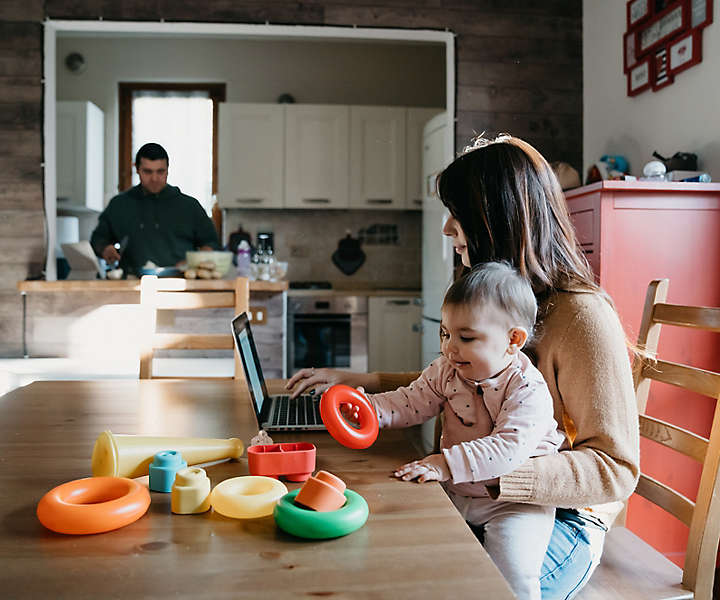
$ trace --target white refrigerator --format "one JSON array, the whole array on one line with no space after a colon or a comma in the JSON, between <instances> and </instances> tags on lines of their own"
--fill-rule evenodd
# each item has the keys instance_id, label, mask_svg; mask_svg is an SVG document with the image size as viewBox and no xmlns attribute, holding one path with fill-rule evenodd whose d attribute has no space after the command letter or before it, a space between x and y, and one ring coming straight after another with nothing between
<instances>
[{"instance_id":1,"label":"white refrigerator","mask_svg":"<svg viewBox=\"0 0 720 600\"><path fill-rule=\"evenodd\" d=\"M422 359L424 367L437 357L440 351L439 330L442 301L446 290L452 280L453 264L453 249L451 240L442 234L442 227L449 213L436 195L436 177L451 160L452 151L447 137L449 133L447 113L441 113L428 121L424 127L422 161L423 183L422 277Z\"/></svg>"}]
</instances>

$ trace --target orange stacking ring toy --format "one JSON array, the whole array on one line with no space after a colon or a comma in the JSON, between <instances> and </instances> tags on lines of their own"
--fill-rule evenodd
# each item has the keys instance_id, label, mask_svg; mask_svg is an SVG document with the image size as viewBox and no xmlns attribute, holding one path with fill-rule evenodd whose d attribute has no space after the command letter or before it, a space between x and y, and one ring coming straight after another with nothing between
<instances>
[{"instance_id":1,"label":"orange stacking ring toy","mask_svg":"<svg viewBox=\"0 0 720 600\"><path fill-rule=\"evenodd\" d=\"M341 383L330 387L322 396L320 403L320 411L322 420L331 435L341 444L352 449L365 449L372 445L378 436L379 428L377 416L374 409L365 395L356 389ZM360 423L359 428L353 427L345 420L340 411L340 405L348 403L358 406L358 419Z\"/></svg>"},{"instance_id":2,"label":"orange stacking ring toy","mask_svg":"<svg viewBox=\"0 0 720 600\"><path fill-rule=\"evenodd\" d=\"M68 482L57 487L45 494L38 504L37 511L38 518L45 527L56 532L66 534L92 534L110 531L131 524L142 516L147 510L150 504L150 495L148 489L131 479L114 477L91 477Z\"/></svg>"}]
</instances>

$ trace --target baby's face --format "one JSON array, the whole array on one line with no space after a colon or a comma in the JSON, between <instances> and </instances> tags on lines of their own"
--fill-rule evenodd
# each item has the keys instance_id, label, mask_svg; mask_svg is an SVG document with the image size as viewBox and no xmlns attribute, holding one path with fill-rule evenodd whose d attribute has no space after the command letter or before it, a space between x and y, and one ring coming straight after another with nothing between
<instances>
[{"instance_id":1,"label":"baby's face","mask_svg":"<svg viewBox=\"0 0 720 600\"><path fill-rule=\"evenodd\" d=\"M493 305L472 306L462 305L448 305L443 307L440 331L442 353L465 378L477 381L486 379L499 373L511 362L513 353L520 349L512 346L514 329L509 323L508 315Z\"/></svg>"}]
</instances>

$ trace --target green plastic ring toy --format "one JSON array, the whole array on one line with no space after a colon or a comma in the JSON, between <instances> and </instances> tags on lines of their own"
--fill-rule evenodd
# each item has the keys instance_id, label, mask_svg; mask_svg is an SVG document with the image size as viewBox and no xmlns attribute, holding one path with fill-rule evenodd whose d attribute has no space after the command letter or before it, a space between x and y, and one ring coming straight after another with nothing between
<instances>
[{"instance_id":1,"label":"green plastic ring toy","mask_svg":"<svg viewBox=\"0 0 720 600\"><path fill-rule=\"evenodd\" d=\"M274 517L277 525L285 531L298 537L313 539L326 539L344 536L362 527L367 520L369 513L367 502L362 496L351 490L346 489L344 493L347 500L344 506L338 510L327 512L318 512L298 506L293 502L299 490L295 490L281 497L274 509Z\"/></svg>"}]
</instances>

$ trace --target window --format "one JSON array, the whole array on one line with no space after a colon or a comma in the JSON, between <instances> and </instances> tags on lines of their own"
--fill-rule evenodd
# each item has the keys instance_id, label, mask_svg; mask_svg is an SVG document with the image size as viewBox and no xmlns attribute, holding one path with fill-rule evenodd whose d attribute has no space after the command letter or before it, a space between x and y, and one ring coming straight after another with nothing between
<instances>
[{"instance_id":1,"label":"window","mask_svg":"<svg viewBox=\"0 0 720 600\"><path fill-rule=\"evenodd\" d=\"M146 142L160 143L167 151L170 158L168 183L179 187L182 192L196 198L210 215L212 206L212 197L217 188L217 103L225 100L225 84L173 84L151 83L119 83L120 105L119 189L124 190L140 182L133 164L136 152Z\"/></svg>"}]
</instances>

